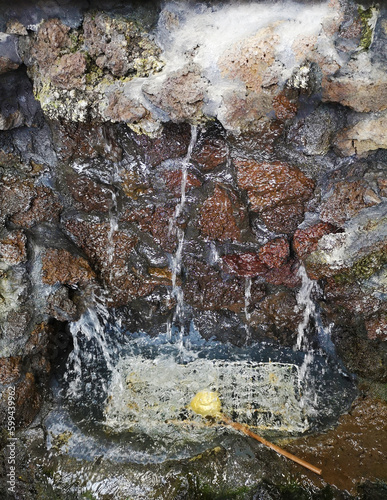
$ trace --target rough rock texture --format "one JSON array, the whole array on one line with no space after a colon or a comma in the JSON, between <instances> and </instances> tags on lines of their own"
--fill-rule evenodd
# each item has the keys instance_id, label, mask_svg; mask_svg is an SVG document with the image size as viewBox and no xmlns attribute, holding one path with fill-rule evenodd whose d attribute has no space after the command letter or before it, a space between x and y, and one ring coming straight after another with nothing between
<instances>
[{"instance_id":1,"label":"rough rock texture","mask_svg":"<svg viewBox=\"0 0 387 500\"><path fill-rule=\"evenodd\" d=\"M251 209L260 213L268 228L274 231L287 233L294 231L303 218L304 208L304 203L312 196L314 184L312 180L308 179L301 171L294 167L280 162L270 163L260 163L248 160L236 160L238 186L247 191Z\"/></svg>"},{"instance_id":2,"label":"rough rock texture","mask_svg":"<svg viewBox=\"0 0 387 500\"><path fill-rule=\"evenodd\" d=\"M176 326L188 331L193 324L201 336L248 349L251 342L263 342L275 352L302 356L293 350L301 326L310 345L336 353L346 368L370 385L387 383L387 199L386 112L387 14L384 5L359 7L351 0L329 0L318 2L168 2L164 3L98 2L92 11L89 2L42 1L30 6L6 5L0 9L0 296L0 419L4 428L7 408L5 393L15 386L19 427L25 427L51 405L48 381L54 371L58 382L74 343L70 324L96 308L110 328L107 340L119 350L129 334L165 335ZM179 479L159 465L164 482L154 498L223 497L224 471L236 468L242 489L250 480L251 489L224 493L224 498L352 498L368 500L386 478L381 465L383 456L371 425L386 409L368 397L343 418L338 430L294 445L294 449L311 460L320 456L327 475L315 482L270 453L250 448L242 458L232 455L244 438L206 459L175 461L184 473ZM75 485L54 493L54 482L64 480L51 474L49 481L31 494L24 485L19 498L78 497L93 494ZM208 491L190 472L195 463L219 467ZM139 487L148 499L149 466L137 465ZM359 455L351 472L333 450L348 458L348 441ZM43 432L45 424L37 420L22 440L29 433ZM252 470L243 469L247 456L254 456ZM88 464L98 474L102 469L99 459ZM335 345L326 347L320 326ZM280 486L263 482L274 474ZM308 319L309 300L317 306ZM19 486L24 480L25 467L21 464ZM373 457L366 439L379 452ZM374 483L359 485L359 476ZM34 466L21 452L21 462ZM309 445L320 451L308 456ZM284 476L293 482L285 488ZM1 431L0 444L8 437ZM79 342L89 337L78 333Z\"/></svg>"},{"instance_id":3,"label":"rough rock texture","mask_svg":"<svg viewBox=\"0 0 387 500\"><path fill-rule=\"evenodd\" d=\"M208 198L203 204L201 208L199 222L202 235L206 238L213 240L225 241L227 240L240 241L241 237L241 232L238 226L238 219L243 218L242 206L235 206L236 198L235 194L229 192L223 188L217 185L215 187L213 195Z\"/></svg>"},{"instance_id":4,"label":"rough rock texture","mask_svg":"<svg viewBox=\"0 0 387 500\"><path fill-rule=\"evenodd\" d=\"M338 134L335 140L335 145L343 156L351 156L355 154L362 156L366 156L371 152L381 148L383 149L387 149L387 144L385 134L387 123L387 113L379 113L377 114L370 114L360 120L354 125L345 129Z\"/></svg>"},{"instance_id":5,"label":"rough rock texture","mask_svg":"<svg viewBox=\"0 0 387 500\"><path fill-rule=\"evenodd\" d=\"M47 249L42 258L42 279L45 284L53 285L57 283L69 285L75 285L79 283L83 283L91 280L95 276L89 264L86 260L80 257L74 258L70 253L63 249Z\"/></svg>"}]
</instances>

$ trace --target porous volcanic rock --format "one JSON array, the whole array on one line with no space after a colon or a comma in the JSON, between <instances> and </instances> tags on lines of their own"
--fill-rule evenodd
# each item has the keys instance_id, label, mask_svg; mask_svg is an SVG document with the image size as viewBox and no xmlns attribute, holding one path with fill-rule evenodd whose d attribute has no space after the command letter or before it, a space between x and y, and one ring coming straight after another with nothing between
<instances>
[{"instance_id":1,"label":"porous volcanic rock","mask_svg":"<svg viewBox=\"0 0 387 500\"><path fill-rule=\"evenodd\" d=\"M277 232L282 232L286 233L294 231L303 218L305 204L313 194L314 182L303 174L300 170L285 163L277 162L272 163L264 162L260 163L252 160L234 160L237 170L238 185L247 192L252 211L260 212L268 228Z\"/></svg>"},{"instance_id":2,"label":"porous volcanic rock","mask_svg":"<svg viewBox=\"0 0 387 500\"><path fill-rule=\"evenodd\" d=\"M233 192L216 184L213 194L205 200L200 210L199 222L201 234L206 238L221 241L229 240L236 241L241 241L241 232L240 225L243 218L243 207Z\"/></svg>"}]
</instances>

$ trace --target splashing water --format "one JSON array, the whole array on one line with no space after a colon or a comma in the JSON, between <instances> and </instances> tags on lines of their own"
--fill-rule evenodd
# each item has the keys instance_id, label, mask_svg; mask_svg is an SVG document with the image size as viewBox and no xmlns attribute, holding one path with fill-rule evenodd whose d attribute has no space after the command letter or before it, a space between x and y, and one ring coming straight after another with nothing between
<instances>
[{"instance_id":1,"label":"splashing water","mask_svg":"<svg viewBox=\"0 0 387 500\"><path fill-rule=\"evenodd\" d=\"M106 394L109 386L109 379L116 381L120 385L120 376L117 370L115 358L117 357L118 349L118 344L115 350L111 342L108 341L106 334L106 325L110 324L110 314L103 300L94 296L93 307L86 310L79 320L70 324L70 331L73 341L73 349L68 358L64 380L68 383L67 396L70 400L80 400L84 395L85 385L93 396L93 390L96 391L102 390ZM105 376L98 377L98 372L105 371Z\"/></svg>"}]
</instances>

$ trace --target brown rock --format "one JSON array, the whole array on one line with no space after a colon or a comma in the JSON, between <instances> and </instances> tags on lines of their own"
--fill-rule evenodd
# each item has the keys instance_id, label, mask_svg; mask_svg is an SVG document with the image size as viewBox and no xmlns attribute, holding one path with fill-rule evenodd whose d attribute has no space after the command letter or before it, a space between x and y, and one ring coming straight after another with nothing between
<instances>
[{"instance_id":1,"label":"brown rock","mask_svg":"<svg viewBox=\"0 0 387 500\"><path fill-rule=\"evenodd\" d=\"M9 34L19 35L23 36L28 35L28 32L24 25L21 23L16 19L12 19L7 22L6 27L6 33Z\"/></svg>"},{"instance_id":2,"label":"brown rock","mask_svg":"<svg viewBox=\"0 0 387 500\"><path fill-rule=\"evenodd\" d=\"M32 199L31 204L25 212L19 212L12 217L12 222L17 225L22 227L29 228L37 224L44 222L59 222L59 218L62 208L62 207L58 199L51 189L44 187L36 187L35 194Z\"/></svg>"},{"instance_id":3,"label":"brown rock","mask_svg":"<svg viewBox=\"0 0 387 500\"><path fill-rule=\"evenodd\" d=\"M283 92L274 97L273 102L273 107L277 117L280 120L285 120L293 118L296 114L298 109L297 103L287 97Z\"/></svg>"},{"instance_id":4,"label":"brown rock","mask_svg":"<svg viewBox=\"0 0 387 500\"><path fill-rule=\"evenodd\" d=\"M121 230L112 231L110 224L103 223L97 224L85 221L79 221L71 220L66 223L66 228L75 238L78 244L86 254L104 282L110 293L110 306L115 307L125 304L133 298L149 294L154 288L155 284L148 280L146 276L142 276L130 263L131 253L137 242L136 238Z\"/></svg>"},{"instance_id":5,"label":"brown rock","mask_svg":"<svg viewBox=\"0 0 387 500\"><path fill-rule=\"evenodd\" d=\"M365 196L369 188L365 181L360 180L358 181L339 181L334 185L332 194L330 195L328 199L321 204L321 209L320 216L323 221L335 224L340 227L343 226L346 221L354 217L358 212L364 208L378 204Z\"/></svg>"},{"instance_id":6,"label":"brown rock","mask_svg":"<svg viewBox=\"0 0 387 500\"><path fill-rule=\"evenodd\" d=\"M192 155L192 159L196 162L202 167L204 171L212 170L226 161L228 156L228 148L226 143L222 139L212 138L206 138L203 142L198 144L194 151Z\"/></svg>"},{"instance_id":7,"label":"brown rock","mask_svg":"<svg viewBox=\"0 0 387 500\"><path fill-rule=\"evenodd\" d=\"M120 91L110 93L108 100L108 105L103 112L104 118L114 122L136 123L147 115L147 110L137 101Z\"/></svg>"},{"instance_id":8,"label":"brown rock","mask_svg":"<svg viewBox=\"0 0 387 500\"><path fill-rule=\"evenodd\" d=\"M34 41L32 42L31 51L31 55L38 63L41 71L46 72L54 62L63 48L72 46L68 33L70 28L57 19L50 19L50 20L43 22L40 26Z\"/></svg>"},{"instance_id":9,"label":"brown rock","mask_svg":"<svg viewBox=\"0 0 387 500\"><path fill-rule=\"evenodd\" d=\"M305 229L298 229L295 233L293 239L293 247L298 258L303 259L307 255L311 253L317 249L318 242L321 237L327 234L337 232L337 227L336 227L329 223L323 222L318 223Z\"/></svg>"},{"instance_id":10,"label":"brown rock","mask_svg":"<svg viewBox=\"0 0 387 500\"><path fill-rule=\"evenodd\" d=\"M19 64L4 56L0 56L0 75L9 71L16 70L19 66Z\"/></svg>"},{"instance_id":11,"label":"brown rock","mask_svg":"<svg viewBox=\"0 0 387 500\"><path fill-rule=\"evenodd\" d=\"M185 301L192 306L200 310L211 310L228 309L234 312L240 312L244 309L245 303L245 283L243 279L235 277L231 277L224 279L220 273L206 264L199 262L192 262L187 264L187 278L183 288ZM265 292L259 291L257 287L256 294L257 292L261 299ZM253 300L259 300L255 296Z\"/></svg>"},{"instance_id":12,"label":"brown rock","mask_svg":"<svg viewBox=\"0 0 387 500\"><path fill-rule=\"evenodd\" d=\"M200 67L195 64L190 63L175 72L171 73L160 87L148 84L143 87L143 91L151 102L168 114L171 120L176 123L187 121L191 123L198 123L203 117L202 109L207 85L207 80L201 76Z\"/></svg>"},{"instance_id":13,"label":"brown rock","mask_svg":"<svg viewBox=\"0 0 387 500\"><path fill-rule=\"evenodd\" d=\"M275 285L283 285L290 288L294 288L301 285L301 280L298 275L299 263L297 260L290 260L279 268L270 269L264 276L265 281L270 284Z\"/></svg>"},{"instance_id":14,"label":"brown rock","mask_svg":"<svg viewBox=\"0 0 387 500\"><path fill-rule=\"evenodd\" d=\"M4 385L13 384L17 382L21 375L21 364L22 358L19 356L16 357L0 358L0 383Z\"/></svg>"},{"instance_id":15,"label":"brown rock","mask_svg":"<svg viewBox=\"0 0 387 500\"><path fill-rule=\"evenodd\" d=\"M177 244L176 229L176 223L170 224L175 212L174 208L169 206L160 206L156 207L149 207L146 209L133 212L130 213L125 216L125 220L129 222L137 222L141 230L150 233L158 244L167 252L173 252L175 249Z\"/></svg>"},{"instance_id":16,"label":"brown rock","mask_svg":"<svg viewBox=\"0 0 387 500\"><path fill-rule=\"evenodd\" d=\"M350 312L350 315L354 315L358 316L360 314L367 317L373 316L383 305L381 300L365 292L359 284L355 282L350 285L341 282L333 277L327 277L324 291L328 305L335 308L337 307L342 308ZM321 274L317 276L320 278Z\"/></svg>"},{"instance_id":17,"label":"brown rock","mask_svg":"<svg viewBox=\"0 0 387 500\"><path fill-rule=\"evenodd\" d=\"M241 231L238 225L242 216L242 207L235 194L217 185L215 187L213 195L204 202L200 210L199 224L202 235L206 238L215 240L224 241L228 240L237 241L241 241Z\"/></svg>"},{"instance_id":18,"label":"brown rock","mask_svg":"<svg viewBox=\"0 0 387 500\"><path fill-rule=\"evenodd\" d=\"M116 137L116 132L112 125L106 124L71 122L64 122L62 123L56 122L53 131L54 137L60 158L67 161L102 158L116 162L122 160L122 149L118 144Z\"/></svg>"},{"instance_id":19,"label":"brown rock","mask_svg":"<svg viewBox=\"0 0 387 500\"><path fill-rule=\"evenodd\" d=\"M67 185L71 194L80 210L83 210L87 212L93 211L97 211L105 213L108 212L112 204L112 194L110 190L85 176L79 176L75 174L66 176Z\"/></svg>"},{"instance_id":20,"label":"brown rock","mask_svg":"<svg viewBox=\"0 0 387 500\"><path fill-rule=\"evenodd\" d=\"M95 275L87 261L81 257L74 256L64 249L46 249L42 257L42 270L43 274L42 279L43 283L51 285L58 283L69 285L75 285L79 283L83 284L93 279Z\"/></svg>"},{"instance_id":21,"label":"brown rock","mask_svg":"<svg viewBox=\"0 0 387 500\"><path fill-rule=\"evenodd\" d=\"M276 232L292 233L303 219L304 204L313 194L314 182L303 174L299 169L280 162L268 163L261 163L251 160L236 160L238 184L241 188L246 189L252 210L260 212L263 220L269 229Z\"/></svg>"},{"instance_id":22,"label":"brown rock","mask_svg":"<svg viewBox=\"0 0 387 500\"><path fill-rule=\"evenodd\" d=\"M298 262L291 260L283 264L279 267L270 269L260 258L259 254L247 252L242 254L234 254L223 256L223 261L230 272L239 276L250 277L259 277L268 283L275 285L284 285L291 288L298 286L301 283L297 273L298 269Z\"/></svg>"},{"instance_id":23,"label":"brown rock","mask_svg":"<svg viewBox=\"0 0 387 500\"><path fill-rule=\"evenodd\" d=\"M34 375L30 372L27 372L23 380L16 386L16 397L15 401L16 411L16 425L19 427L29 425L36 416L40 408L42 401L41 395L36 383Z\"/></svg>"},{"instance_id":24,"label":"brown rock","mask_svg":"<svg viewBox=\"0 0 387 500\"><path fill-rule=\"evenodd\" d=\"M290 252L288 240L284 238L277 238L266 243L259 251L259 257L260 261L264 263L267 267L271 269L275 268L279 268L287 261Z\"/></svg>"},{"instance_id":25,"label":"brown rock","mask_svg":"<svg viewBox=\"0 0 387 500\"><path fill-rule=\"evenodd\" d=\"M261 261L258 253L246 252L248 253L234 254L223 256L223 261L227 266L231 273L237 274L239 276L249 277L260 276L264 275L268 270L268 268L265 263Z\"/></svg>"},{"instance_id":26,"label":"brown rock","mask_svg":"<svg viewBox=\"0 0 387 500\"><path fill-rule=\"evenodd\" d=\"M0 239L0 258L6 262L11 265L15 265L27 260L26 241L27 241L26 237L22 231L12 231L4 238Z\"/></svg>"},{"instance_id":27,"label":"brown rock","mask_svg":"<svg viewBox=\"0 0 387 500\"><path fill-rule=\"evenodd\" d=\"M379 178L378 180L377 178L378 187L380 191L380 195L384 197L387 197L387 178Z\"/></svg>"},{"instance_id":28,"label":"brown rock","mask_svg":"<svg viewBox=\"0 0 387 500\"><path fill-rule=\"evenodd\" d=\"M146 162L152 166L156 166L166 159L172 159L184 156L187 152L190 140L190 128L188 124L176 125L168 122L164 127L162 134L159 138L151 138L145 135L134 135L134 140L142 149L144 153Z\"/></svg>"},{"instance_id":29,"label":"brown rock","mask_svg":"<svg viewBox=\"0 0 387 500\"><path fill-rule=\"evenodd\" d=\"M27 211L35 193L35 191L32 182L13 178L3 177L1 180L2 188L0 191L0 219L5 219L13 215L18 212Z\"/></svg>"},{"instance_id":30,"label":"brown rock","mask_svg":"<svg viewBox=\"0 0 387 500\"><path fill-rule=\"evenodd\" d=\"M51 82L58 87L68 89L79 88L86 82L84 77L86 70L86 59L85 55L77 51L76 53L63 55L60 59L58 59L50 71Z\"/></svg>"},{"instance_id":31,"label":"brown rock","mask_svg":"<svg viewBox=\"0 0 387 500\"><path fill-rule=\"evenodd\" d=\"M164 170L162 174L165 183L167 188L171 192L176 196L181 197L182 176L182 172L179 168L179 170ZM188 172L187 175L185 187L186 192L193 188L200 187L202 184L200 180L192 172Z\"/></svg>"},{"instance_id":32,"label":"brown rock","mask_svg":"<svg viewBox=\"0 0 387 500\"><path fill-rule=\"evenodd\" d=\"M136 200L141 196L145 194L150 192L151 189L147 181L142 179L140 175L136 171L132 170L134 171L125 172L120 175L121 180L120 184L125 195L129 198Z\"/></svg>"},{"instance_id":33,"label":"brown rock","mask_svg":"<svg viewBox=\"0 0 387 500\"><path fill-rule=\"evenodd\" d=\"M387 313L382 312L369 318L365 322L368 338L372 340L378 340L387 341Z\"/></svg>"},{"instance_id":34,"label":"brown rock","mask_svg":"<svg viewBox=\"0 0 387 500\"><path fill-rule=\"evenodd\" d=\"M247 191L252 210L259 211L285 204L289 204L293 201L307 201L312 195L314 186L314 182L308 178L298 169L281 162L267 163L259 163L252 160L236 160L238 184L243 189Z\"/></svg>"},{"instance_id":35,"label":"brown rock","mask_svg":"<svg viewBox=\"0 0 387 500\"><path fill-rule=\"evenodd\" d=\"M330 77L323 80L323 101L339 102L342 105L350 107L356 111L361 112L377 112L387 109L387 76L381 71L371 77L368 73L366 78L359 69L359 75L351 74L340 77Z\"/></svg>"},{"instance_id":36,"label":"brown rock","mask_svg":"<svg viewBox=\"0 0 387 500\"><path fill-rule=\"evenodd\" d=\"M279 204L277 207L264 210L260 214L263 221L268 229L277 233L291 234L295 231L304 218L304 202L295 201L290 204Z\"/></svg>"}]
</instances>

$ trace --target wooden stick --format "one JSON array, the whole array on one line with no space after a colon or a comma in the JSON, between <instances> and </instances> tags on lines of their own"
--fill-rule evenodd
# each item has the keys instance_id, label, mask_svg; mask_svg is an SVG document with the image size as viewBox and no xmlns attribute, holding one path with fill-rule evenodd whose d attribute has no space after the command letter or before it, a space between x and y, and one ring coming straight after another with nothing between
<instances>
[{"instance_id":1,"label":"wooden stick","mask_svg":"<svg viewBox=\"0 0 387 500\"><path fill-rule=\"evenodd\" d=\"M274 444L266 440L258 435L254 433L246 426L242 424L235 422L231 420L227 417L221 413L220 417L223 422L237 430L252 438L256 440L280 454L299 464L317 474L321 476L322 470L303 460L290 453Z\"/></svg>"}]
</instances>

